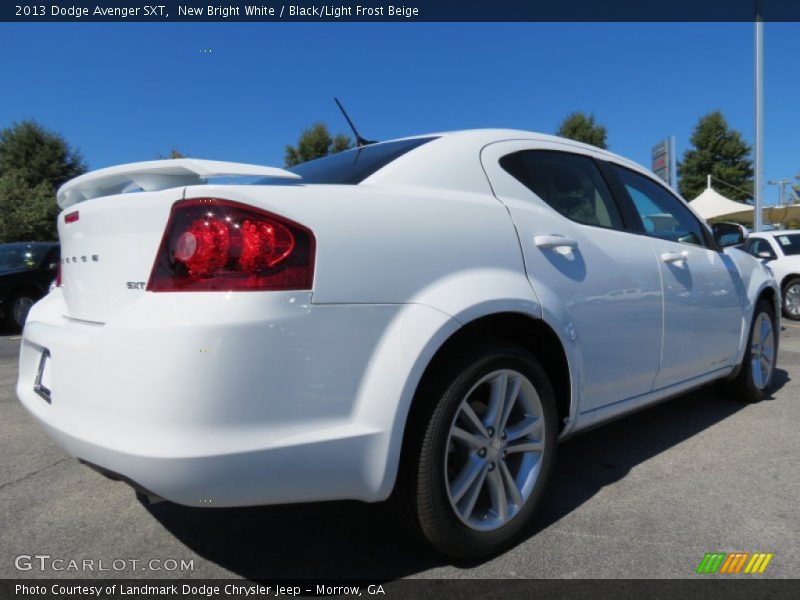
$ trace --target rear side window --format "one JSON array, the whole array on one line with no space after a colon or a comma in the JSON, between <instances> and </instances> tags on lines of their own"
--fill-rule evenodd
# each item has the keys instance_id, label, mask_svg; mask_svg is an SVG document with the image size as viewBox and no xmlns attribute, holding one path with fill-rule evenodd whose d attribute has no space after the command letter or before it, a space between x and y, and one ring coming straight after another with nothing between
<instances>
[{"instance_id":1,"label":"rear side window","mask_svg":"<svg viewBox=\"0 0 800 600\"><path fill-rule=\"evenodd\" d=\"M562 215L579 223L608 228L623 229L622 219L608 187L593 159L586 156L556 151L540 150L529 150L515 153L502 157L499 162L500 166Z\"/></svg>"},{"instance_id":2,"label":"rear side window","mask_svg":"<svg viewBox=\"0 0 800 600\"><path fill-rule=\"evenodd\" d=\"M783 254L787 256L800 254L800 234L783 234L775 236L775 239Z\"/></svg>"},{"instance_id":3,"label":"rear side window","mask_svg":"<svg viewBox=\"0 0 800 600\"><path fill-rule=\"evenodd\" d=\"M301 176L302 180L295 182L299 184L359 184L374 173L408 152L438 138L434 137L425 137L374 144L348 150L296 165L288 170ZM265 178L253 183L257 185L272 184L286 185L292 183L286 179L274 178Z\"/></svg>"}]
</instances>

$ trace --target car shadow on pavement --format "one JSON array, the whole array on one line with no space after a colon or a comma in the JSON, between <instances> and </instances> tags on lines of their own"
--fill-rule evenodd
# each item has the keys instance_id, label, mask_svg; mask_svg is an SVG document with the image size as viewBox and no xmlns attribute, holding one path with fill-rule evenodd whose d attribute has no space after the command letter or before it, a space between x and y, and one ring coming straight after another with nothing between
<instances>
[{"instance_id":1,"label":"car shadow on pavement","mask_svg":"<svg viewBox=\"0 0 800 600\"><path fill-rule=\"evenodd\" d=\"M149 506L150 513L170 532L197 554L242 577L250 579L367 579L383 582L453 563L440 554L413 540L393 521L388 504L367 504L356 502L325 503L230 509L198 509L166 503ZM551 525L579 507L606 486L624 478L631 469L741 410L746 405L731 398L718 386L707 387L632 415L571 439L560 445L555 472L538 516L532 524L529 536ZM781 389L789 380L787 371L776 369L774 389Z\"/></svg>"},{"instance_id":2,"label":"car shadow on pavement","mask_svg":"<svg viewBox=\"0 0 800 600\"><path fill-rule=\"evenodd\" d=\"M636 466L731 416L748 405L731 396L724 386L712 384L690 393L622 418L564 442L559 447L559 453L551 484L541 511L532 526L532 534L551 525L577 508L604 487L622 479ZM791 381L786 371L776 367L771 394L764 402L769 402L775 393Z\"/></svg>"}]
</instances>

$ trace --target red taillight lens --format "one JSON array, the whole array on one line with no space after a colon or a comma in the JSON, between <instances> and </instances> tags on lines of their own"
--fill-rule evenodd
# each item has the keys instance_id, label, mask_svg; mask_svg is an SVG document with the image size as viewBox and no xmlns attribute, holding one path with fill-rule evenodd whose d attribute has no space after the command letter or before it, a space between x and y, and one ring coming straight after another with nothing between
<instances>
[{"instance_id":1,"label":"red taillight lens","mask_svg":"<svg viewBox=\"0 0 800 600\"><path fill-rule=\"evenodd\" d=\"M67 213L64 218L65 223L68 224L76 222L79 220L79 211L72 211L74 212Z\"/></svg>"},{"instance_id":2,"label":"red taillight lens","mask_svg":"<svg viewBox=\"0 0 800 600\"><path fill-rule=\"evenodd\" d=\"M192 222L188 229L180 233L173 249L173 257L185 265L190 276L203 277L212 276L229 262L230 254L230 231L226 223L219 218L209 217L201 217Z\"/></svg>"},{"instance_id":3,"label":"red taillight lens","mask_svg":"<svg viewBox=\"0 0 800 600\"><path fill-rule=\"evenodd\" d=\"M56 273L56 279L55 283L56 287L61 287L62 283L62 271L61 262L59 262L57 266Z\"/></svg>"},{"instance_id":4,"label":"red taillight lens","mask_svg":"<svg viewBox=\"0 0 800 600\"><path fill-rule=\"evenodd\" d=\"M211 291L312 289L315 243L313 233L303 226L262 210L230 201L204 198L181 201L174 205L147 287L149 291Z\"/></svg>"}]
</instances>

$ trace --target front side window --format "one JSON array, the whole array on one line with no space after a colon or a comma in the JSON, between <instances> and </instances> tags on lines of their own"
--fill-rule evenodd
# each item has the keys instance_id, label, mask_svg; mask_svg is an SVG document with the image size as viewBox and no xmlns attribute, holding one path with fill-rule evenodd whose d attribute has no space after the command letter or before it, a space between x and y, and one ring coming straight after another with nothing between
<instances>
[{"instance_id":1,"label":"front side window","mask_svg":"<svg viewBox=\"0 0 800 600\"><path fill-rule=\"evenodd\" d=\"M645 232L648 236L675 242L705 246L705 237L701 225L686 206L676 197L659 185L648 178L623 167L612 165L614 171L627 191L640 218Z\"/></svg>"},{"instance_id":2,"label":"front side window","mask_svg":"<svg viewBox=\"0 0 800 600\"><path fill-rule=\"evenodd\" d=\"M746 252L757 258L777 258L768 240L761 238L750 238L747 243Z\"/></svg>"},{"instance_id":3,"label":"front side window","mask_svg":"<svg viewBox=\"0 0 800 600\"><path fill-rule=\"evenodd\" d=\"M500 166L562 215L578 223L608 228L623 229L622 219L608 187L593 159L585 156L563 152L543 150L527 150L503 156L499 162Z\"/></svg>"}]
</instances>

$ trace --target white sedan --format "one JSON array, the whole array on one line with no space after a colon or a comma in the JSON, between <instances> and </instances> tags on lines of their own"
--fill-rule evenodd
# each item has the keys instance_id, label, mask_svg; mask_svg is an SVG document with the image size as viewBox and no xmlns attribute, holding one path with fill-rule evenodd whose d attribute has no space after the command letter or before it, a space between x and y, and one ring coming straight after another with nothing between
<instances>
[{"instance_id":1,"label":"white sedan","mask_svg":"<svg viewBox=\"0 0 800 600\"><path fill-rule=\"evenodd\" d=\"M800 320L800 231L794 230L759 232L750 234L743 249L765 263L773 273L781 289L783 314L788 318L795 320Z\"/></svg>"},{"instance_id":2,"label":"white sedan","mask_svg":"<svg viewBox=\"0 0 800 600\"><path fill-rule=\"evenodd\" d=\"M393 498L415 532L444 553L475 558L500 551L517 541L541 500L559 439L713 381L728 380L734 393L751 402L768 394L777 356L779 291L767 269L746 253L717 244L724 231L712 232L677 195L637 164L591 146L525 131L477 130L414 137L369 145L285 169L189 159L146 162L100 170L72 180L60 188L58 225L63 257L58 287L32 308L23 336L17 392L23 404L67 452L108 475L126 481L145 496L202 507L355 499L372 502ZM232 184L230 178L245 175L263 179Z\"/></svg>"}]
</instances>

